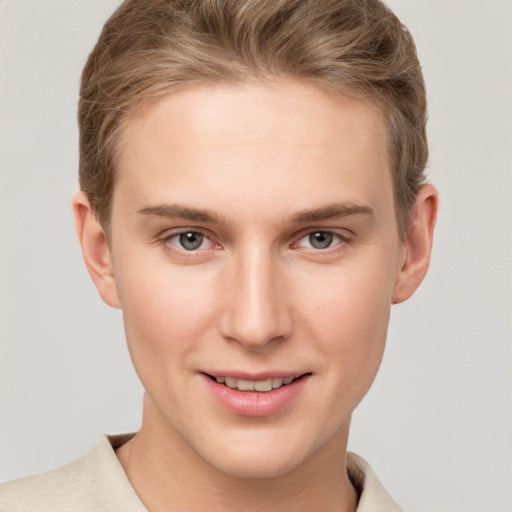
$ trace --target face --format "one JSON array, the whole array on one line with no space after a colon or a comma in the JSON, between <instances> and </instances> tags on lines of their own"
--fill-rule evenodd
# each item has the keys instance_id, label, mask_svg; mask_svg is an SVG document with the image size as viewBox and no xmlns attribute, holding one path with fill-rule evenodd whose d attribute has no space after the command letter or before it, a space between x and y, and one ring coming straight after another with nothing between
<instances>
[{"instance_id":1,"label":"face","mask_svg":"<svg viewBox=\"0 0 512 512\"><path fill-rule=\"evenodd\" d=\"M384 123L371 106L290 81L241 85L198 86L173 93L132 117L122 137L120 172L113 199L111 257L130 353L147 395L146 421L224 473L249 476L279 475L346 440L351 413L372 383L382 356L397 274L405 253L397 233Z\"/></svg>"}]
</instances>

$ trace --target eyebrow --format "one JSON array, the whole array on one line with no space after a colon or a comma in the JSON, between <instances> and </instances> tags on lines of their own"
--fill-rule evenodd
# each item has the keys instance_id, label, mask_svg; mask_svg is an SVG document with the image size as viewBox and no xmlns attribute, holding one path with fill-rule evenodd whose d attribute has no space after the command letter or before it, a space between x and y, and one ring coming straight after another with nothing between
<instances>
[{"instance_id":1,"label":"eyebrow","mask_svg":"<svg viewBox=\"0 0 512 512\"><path fill-rule=\"evenodd\" d=\"M349 202L340 202L338 203L331 203L320 208L300 211L292 217L292 221L297 223L314 222L329 219L336 217L344 217L354 215L359 215L374 216L374 211L368 205Z\"/></svg>"},{"instance_id":2,"label":"eyebrow","mask_svg":"<svg viewBox=\"0 0 512 512\"><path fill-rule=\"evenodd\" d=\"M148 206L140 209L137 213L143 217L151 216L160 217L171 219L177 218L200 222L207 222L222 225L227 224L226 220L221 216L213 212L206 210L187 207L182 205L172 204L158 204L160 205Z\"/></svg>"},{"instance_id":3,"label":"eyebrow","mask_svg":"<svg viewBox=\"0 0 512 512\"><path fill-rule=\"evenodd\" d=\"M193 208L176 204L160 204L141 208L137 213L143 217L153 216L171 219L179 218L199 222L211 223L219 225L227 225L226 219L214 212L208 210ZM344 217L354 215L362 215L373 216L374 212L368 205L349 202L341 202L328 204L319 208L311 209L300 211L291 217L292 222L297 223L314 222L339 217Z\"/></svg>"}]
</instances>

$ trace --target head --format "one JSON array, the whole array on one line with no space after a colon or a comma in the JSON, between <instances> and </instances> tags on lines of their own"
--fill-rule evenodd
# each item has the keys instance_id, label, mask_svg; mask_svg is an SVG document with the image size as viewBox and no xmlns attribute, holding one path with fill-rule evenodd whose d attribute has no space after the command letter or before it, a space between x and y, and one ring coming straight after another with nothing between
<instances>
[{"instance_id":1,"label":"head","mask_svg":"<svg viewBox=\"0 0 512 512\"><path fill-rule=\"evenodd\" d=\"M351 413L371 385L382 357L391 305L407 299L421 282L428 266L436 209L435 189L422 183L426 157L424 87L412 40L398 20L378 1L229 0L129 1L122 4L106 25L84 71L80 103L80 177L83 191L75 198L75 215L86 264L104 301L123 310L128 347L147 394L142 433L150 431L163 447L172 438L175 458L182 454L181 468L195 459L231 475L261 477L284 474L314 459L324 469L345 449ZM264 387L248 393L242 387Z\"/></svg>"},{"instance_id":2,"label":"head","mask_svg":"<svg viewBox=\"0 0 512 512\"><path fill-rule=\"evenodd\" d=\"M123 3L107 22L83 72L79 106L80 148L80 182L105 232L109 236L113 192L118 174L122 130L138 110L175 90L196 84L236 83L287 78L315 85L333 94L353 97L376 107L385 121L393 187L397 227L401 237L405 237L410 212L419 188L425 179L424 172L428 156L426 133L426 97L423 79L412 37L393 13L378 0L325 0L314 2L299 0L199 0L195 1L165 0L145 2L129 0Z\"/></svg>"}]
</instances>

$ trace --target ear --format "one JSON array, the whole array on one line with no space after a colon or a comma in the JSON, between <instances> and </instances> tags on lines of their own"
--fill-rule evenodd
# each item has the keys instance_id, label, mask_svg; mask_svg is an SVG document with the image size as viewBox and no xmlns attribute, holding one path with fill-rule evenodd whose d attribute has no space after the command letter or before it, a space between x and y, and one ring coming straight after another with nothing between
<instances>
[{"instance_id":1,"label":"ear","mask_svg":"<svg viewBox=\"0 0 512 512\"><path fill-rule=\"evenodd\" d=\"M407 300L416 290L424 279L429 265L438 208L438 194L435 188L429 184L425 184L419 190L410 217L407 236L404 242L401 266L398 272L392 299L395 304Z\"/></svg>"},{"instance_id":2,"label":"ear","mask_svg":"<svg viewBox=\"0 0 512 512\"><path fill-rule=\"evenodd\" d=\"M115 308L120 308L120 303L115 278L112 262L111 253L109 249L106 237L102 228L95 216L87 196L83 191L79 191L74 197L72 205L73 207L76 231L81 247L84 260L88 271L101 297L105 303Z\"/></svg>"}]
</instances>

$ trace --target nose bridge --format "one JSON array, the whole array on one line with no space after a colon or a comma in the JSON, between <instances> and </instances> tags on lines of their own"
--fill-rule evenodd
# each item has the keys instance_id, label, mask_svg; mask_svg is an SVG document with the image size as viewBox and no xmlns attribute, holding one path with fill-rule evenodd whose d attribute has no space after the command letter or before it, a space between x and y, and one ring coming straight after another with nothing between
<instances>
[{"instance_id":1,"label":"nose bridge","mask_svg":"<svg viewBox=\"0 0 512 512\"><path fill-rule=\"evenodd\" d=\"M231 291L226 290L228 299L223 320L223 333L225 337L235 340L248 347L255 348L261 347L278 338L285 338L289 336L291 325L288 308L285 302L283 291L280 287L282 283L279 266L271 250L251 244L247 249L239 251L233 259L229 282L225 284Z\"/></svg>"}]
</instances>

